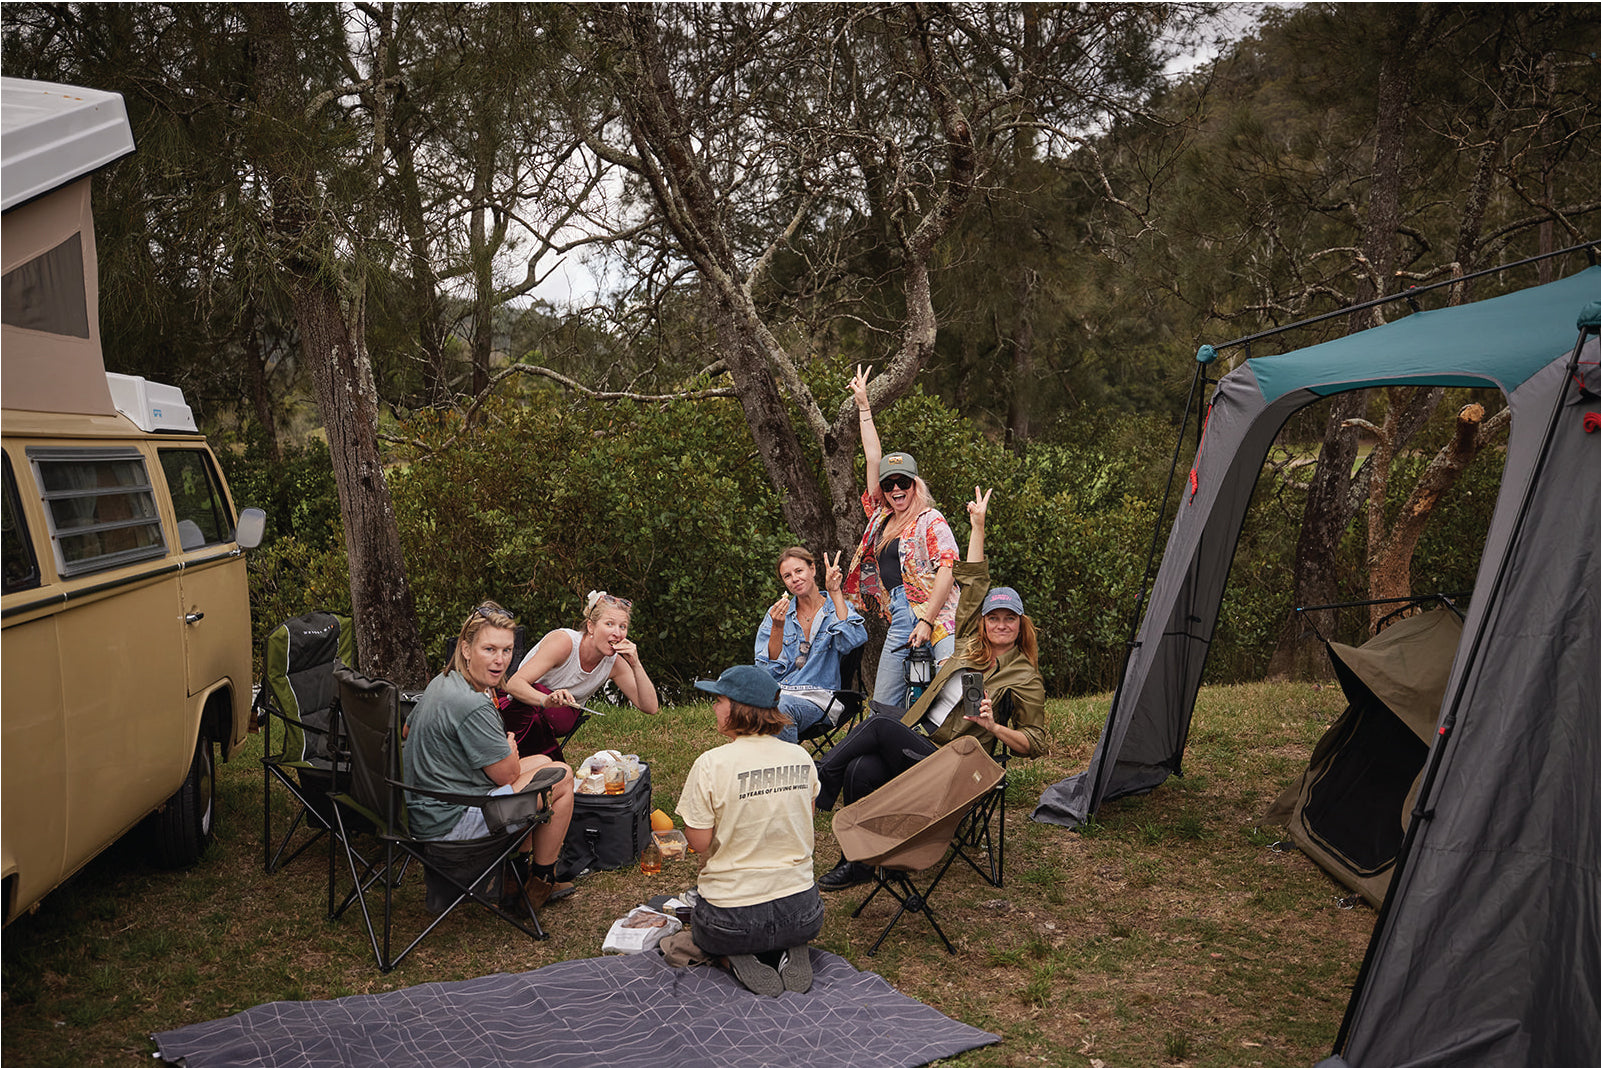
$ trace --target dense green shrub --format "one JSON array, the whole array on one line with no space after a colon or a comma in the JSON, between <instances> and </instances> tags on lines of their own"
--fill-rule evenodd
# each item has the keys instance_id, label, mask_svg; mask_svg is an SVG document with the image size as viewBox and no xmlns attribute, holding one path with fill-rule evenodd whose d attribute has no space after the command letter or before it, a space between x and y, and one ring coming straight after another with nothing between
<instances>
[{"instance_id":1,"label":"dense green shrub","mask_svg":"<svg viewBox=\"0 0 1601 1068\"><path fill-rule=\"evenodd\" d=\"M771 562L790 538L737 406L731 402L663 405L501 404L490 406L487 425L391 474L403 544L423 634L433 661L469 606L491 596L513 610L534 638L552 627L577 625L588 589L603 589L634 601L632 636L657 682L679 683L749 658L757 614L779 593ZM437 442L460 427L443 427L421 433L424 442Z\"/></svg>"}]
</instances>

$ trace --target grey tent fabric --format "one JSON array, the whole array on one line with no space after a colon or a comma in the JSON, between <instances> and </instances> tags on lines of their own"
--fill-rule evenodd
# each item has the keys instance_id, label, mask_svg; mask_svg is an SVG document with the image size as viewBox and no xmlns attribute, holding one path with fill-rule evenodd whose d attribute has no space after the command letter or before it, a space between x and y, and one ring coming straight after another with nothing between
<instances>
[{"instance_id":1,"label":"grey tent fabric","mask_svg":"<svg viewBox=\"0 0 1601 1068\"><path fill-rule=\"evenodd\" d=\"M323 1068L333 1064L347 1068L498 1068L536 1064L550 1068L659 1068L676 1064L732 1068L804 1064L814 1068L871 1068L920 1065L999 1041L997 1036L952 1020L897 991L877 974L860 972L840 957L813 949L813 990L774 998L752 994L719 968L669 968L657 953L567 961L522 974L504 974L323 1001L269 1003L223 1019L153 1035L162 1059L195 1068Z\"/></svg>"},{"instance_id":2,"label":"grey tent fabric","mask_svg":"<svg viewBox=\"0 0 1601 1068\"><path fill-rule=\"evenodd\" d=\"M1434 818L1417 822L1400 864L1347 1019L1349 1035L1342 1053L1350 1065L1601 1065L1601 655L1601 432L1584 433L1582 415L1601 412L1601 350L1593 339L1580 357L1591 400L1574 400L1561 410L1524 519L1506 555L1505 577L1482 615L1477 598L1447 691L1446 716L1455 715L1454 727L1430 756L1437 774L1418 804ZM1548 385L1565 377L1565 367L1554 366L1541 373Z\"/></svg>"},{"instance_id":3,"label":"grey tent fabric","mask_svg":"<svg viewBox=\"0 0 1601 1068\"><path fill-rule=\"evenodd\" d=\"M1587 432L1584 417L1601 418L1601 376L1594 336L1574 355L1583 309L1601 297L1601 266L1564 279L1474 304L1417 313L1391 324L1282 356L1248 360L1218 384L1186 496L1181 502L1132 652L1088 770L1049 787L1033 815L1038 820L1076 827L1111 799L1153 789L1178 769L1233 550L1257 474L1273 437L1292 412L1329 393L1387 383L1493 385L1505 392L1512 415L1499 495L1482 552L1472 603L1437 722L1458 727L1433 744L1416 805L1429 818L1412 820L1336 1050L1351 1066L1601 1064L1601 711L1601 562L1601 432Z\"/></svg>"}]
</instances>

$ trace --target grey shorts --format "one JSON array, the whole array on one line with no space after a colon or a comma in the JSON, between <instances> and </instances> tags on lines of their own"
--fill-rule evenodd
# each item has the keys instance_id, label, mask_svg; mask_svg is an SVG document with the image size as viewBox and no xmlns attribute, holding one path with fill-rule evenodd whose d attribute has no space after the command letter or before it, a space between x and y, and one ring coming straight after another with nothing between
<instances>
[{"instance_id":1,"label":"grey shorts","mask_svg":"<svg viewBox=\"0 0 1601 1068\"><path fill-rule=\"evenodd\" d=\"M467 807L455 826L439 840L446 841L464 841L488 837L490 833L486 825L482 808L474 807ZM514 792L515 784L507 784L488 792L488 796L499 796L508 795Z\"/></svg>"}]
</instances>

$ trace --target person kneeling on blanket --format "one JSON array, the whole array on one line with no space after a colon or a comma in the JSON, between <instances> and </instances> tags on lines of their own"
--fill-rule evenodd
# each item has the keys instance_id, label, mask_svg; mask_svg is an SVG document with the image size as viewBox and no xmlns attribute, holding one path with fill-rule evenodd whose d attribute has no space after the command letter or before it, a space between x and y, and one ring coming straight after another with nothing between
<instances>
[{"instance_id":1,"label":"person kneeling on blanket","mask_svg":"<svg viewBox=\"0 0 1601 1068\"><path fill-rule=\"evenodd\" d=\"M810 989L812 976L808 944L820 932L825 912L813 875L813 803L819 788L815 765L802 747L775 737L791 722L778 709L779 687L769 673L751 664L729 668L715 681L697 681L694 686L713 695L718 731L731 741L700 755L690 769L677 807L689 845L703 857L689 934L699 952L723 959L739 981L755 993L776 996L785 990L804 992Z\"/></svg>"}]
</instances>

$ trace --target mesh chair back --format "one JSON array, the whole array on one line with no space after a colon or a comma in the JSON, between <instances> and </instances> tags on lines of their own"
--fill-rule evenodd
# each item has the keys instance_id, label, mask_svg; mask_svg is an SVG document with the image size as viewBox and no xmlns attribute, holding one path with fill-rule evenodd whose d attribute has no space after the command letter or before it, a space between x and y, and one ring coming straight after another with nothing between
<instances>
[{"instance_id":1,"label":"mesh chair back","mask_svg":"<svg viewBox=\"0 0 1601 1068\"><path fill-rule=\"evenodd\" d=\"M334 672L340 700L341 735L349 750L349 778L347 794L388 834L405 836L407 832L404 805L386 780L401 781L401 744L398 735L399 689L389 680L370 677L341 664Z\"/></svg>"},{"instance_id":2,"label":"mesh chair back","mask_svg":"<svg viewBox=\"0 0 1601 1068\"><path fill-rule=\"evenodd\" d=\"M865 864L909 871L921 870L935 864L948 849L956 830L969 809L1004 777L1004 771L972 736L962 736L936 751L873 793L839 810L832 827L846 858Z\"/></svg>"},{"instance_id":3,"label":"mesh chair back","mask_svg":"<svg viewBox=\"0 0 1601 1068\"><path fill-rule=\"evenodd\" d=\"M281 754L284 761L305 761L321 768L330 768L327 736L336 689L333 674L335 663L355 663L354 633L350 619L326 612L316 611L287 620L270 634L264 646L264 684L275 707L282 713L285 733ZM302 730L302 724L312 727L312 731Z\"/></svg>"}]
</instances>

